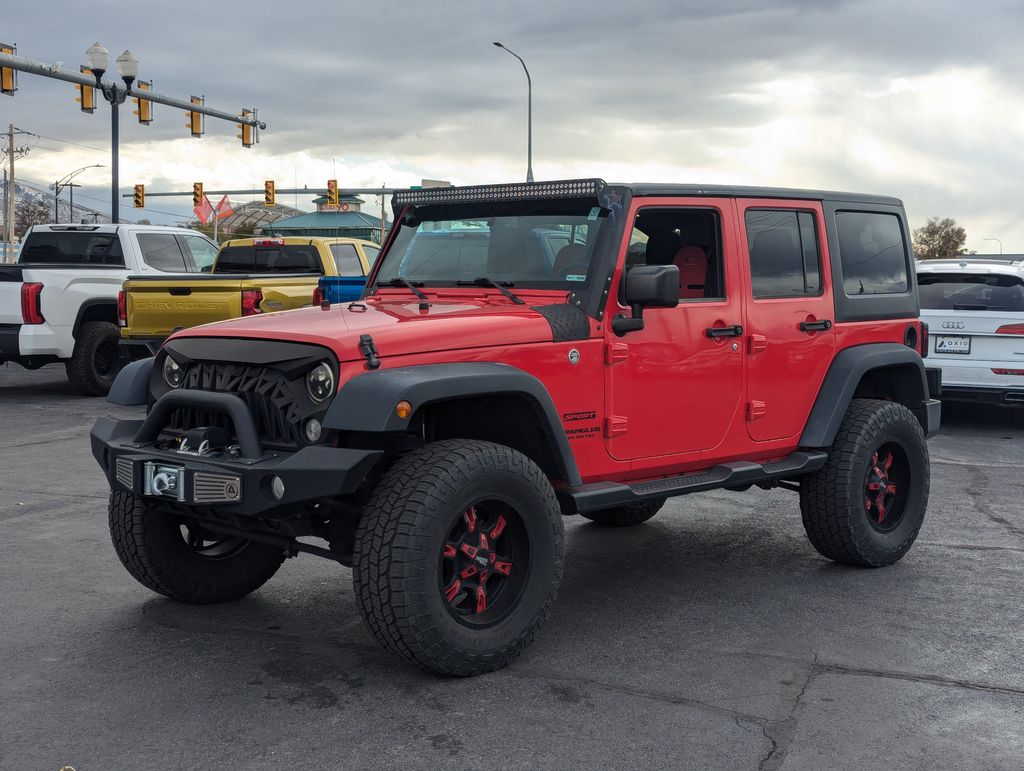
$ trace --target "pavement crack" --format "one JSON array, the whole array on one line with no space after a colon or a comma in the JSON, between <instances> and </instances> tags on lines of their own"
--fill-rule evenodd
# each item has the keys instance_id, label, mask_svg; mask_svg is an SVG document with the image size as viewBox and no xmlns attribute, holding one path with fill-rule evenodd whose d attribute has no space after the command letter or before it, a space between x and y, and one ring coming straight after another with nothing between
<instances>
[{"instance_id":1,"label":"pavement crack","mask_svg":"<svg viewBox=\"0 0 1024 771\"><path fill-rule=\"evenodd\" d=\"M985 491L989 486L989 480L983 469L978 466L972 466L970 470L971 478L967 486L966 491L970 497L976 509L982 513L992 521L1002 526L1018 539L1024 542L1024 530L1005 518L995 513L985 497Z\"/></svg>"},{"instance_id":2,"label":"pavement crack","mask_svg":"<svg viewBox=\"0 0 1024 771\"><path fill-rule=\"evenodd\" d=\"M817 663L819 655L815 654L815 663L807 668L800 689L793 700L787 714L779 720L761 722L763 737L771 743L758 765L759 771L773 771L781 766L795 734L797 724L803 710L803 698L810 684L824 669Z\"/></svg>"},{"instance_id":3,"label":"pavement crack","mask_svg":"<svg viewBox=\"0 0 1024 771\"><path fill-rule=\"evenodd\" d=\"M852 667L835 664L821 664L819 668L821 672L827 672L839 674L890 679L951 688L960 688L983 692L1005 694L1016 696L1024 696L1024 688L1017 688L986 683L981 683L935 675L880 670Z\"/></svg>"}]
</instances>

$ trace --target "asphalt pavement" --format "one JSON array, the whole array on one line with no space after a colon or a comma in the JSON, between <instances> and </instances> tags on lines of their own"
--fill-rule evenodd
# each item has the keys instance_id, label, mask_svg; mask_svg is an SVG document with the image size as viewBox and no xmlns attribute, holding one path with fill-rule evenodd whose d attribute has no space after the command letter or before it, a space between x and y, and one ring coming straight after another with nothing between
<instances>
[{"instance_id":1,"label":"asphalt pavement","mask_svg":"<svg viewBox=\"0 0 1024 771\"><path fill-rule=\"evenodd\" d=\"M110 545L106 519L107 485L88 448L88 431L98 415L134 416L138 411L75 395L58 365L33 372L0 366L0 749L1 769L269 768L698 768L703 769L1024 768L1024 472L1024 411L947 406L943 433L931 440L933 497L915 548L894 567L868 571L837 566L818 556L804 536L794 492L715 492L674 499L647 525L619 531L568 518L566 573L554 612L535 642L512 667L477 679L446 679L417 670L378 647L356 613L349 569L307 555L289 561L265 587L240 602L199 608L178 604L147 591L125 572Z\"/></svg>"}]
</instances>

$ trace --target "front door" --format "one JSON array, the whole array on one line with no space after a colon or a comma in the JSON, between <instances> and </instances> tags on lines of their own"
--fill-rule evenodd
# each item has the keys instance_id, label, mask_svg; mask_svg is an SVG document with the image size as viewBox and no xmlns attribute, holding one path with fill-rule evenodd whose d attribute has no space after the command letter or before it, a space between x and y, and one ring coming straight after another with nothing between
<instances>
[{"instance_id":1,"label":"front door","mask_svg":"<svg viewBox=\"0 0 1024 771\"><path fill-rule=\"evenodd\" d=\"M606 343L607 402L606 443L612 458L627 460L706 451L719 445L736 419L743 395L742 307L733 201L726 199L666 199L655 204L634 203L631 234L623 246L626 269L639 264L677 264L680 268L680 304L676 308L644 309L645 328L619 338L609 332ZM612 302L607 318L617 313L631 314L625 306Z\"/></svg>"},{"instance_id":2,"label":"front door","mask_svg":"<svg viewBox=\"0 0 1024 771\"><path fill-rule=\"evenodd\" d=\"M742 261L749 269L745 340L747 367L746 423L749 437L757 442L793 438L801 432L832 358L835 347L834 313L821 204L815 201L738 200L745 255Z\"/></svg>"}]
</instances>

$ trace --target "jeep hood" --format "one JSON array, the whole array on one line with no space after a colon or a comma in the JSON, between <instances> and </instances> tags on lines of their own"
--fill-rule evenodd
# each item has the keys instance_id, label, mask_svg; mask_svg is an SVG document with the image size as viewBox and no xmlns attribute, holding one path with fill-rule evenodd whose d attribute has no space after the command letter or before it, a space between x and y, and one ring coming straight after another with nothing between
<instances>
[{"instance_id":1,"label":"jeep hood","mask_svg":"<svg viewBox=\"0 0 1024 771\"><path fill-rule=\"evenodd\" d=\"M173 337L234 337L312 343L334 350L340 362L362 359L359 343L361 335L370 335L381 359L411 354L484 347L518 345L553 341L553 329L547 318L535 309L554 302L568 309L563 295L525 298L528 305L515 305L502 298L491 301L469 298L462 300L431 300L430 309L420 311L418 301L394 298L371 299L356 303L338 303L326 310L316 307L273 313L268 313L195 327L178 333Z\"/></svg>"}]
</instances>

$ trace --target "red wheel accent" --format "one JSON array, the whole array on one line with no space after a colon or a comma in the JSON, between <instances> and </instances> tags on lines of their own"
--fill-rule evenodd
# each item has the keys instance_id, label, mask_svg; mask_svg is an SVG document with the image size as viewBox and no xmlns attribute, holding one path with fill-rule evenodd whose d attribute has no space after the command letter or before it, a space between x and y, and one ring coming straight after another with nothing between
<instances>
[{"instance_id":1,"label":"red wheel accent","mask_svg":"<svg viewBox=\"0 0 1024 771\"><path fill-rule=\"evenodd\" d=\"M461 581L457 579L450 585L445 592L447 600L450 602L454 599L459 592L461 585Z\"/></svg>"},{"instance_id":2,"label":"red wheel accent","mask_svg":"<svg viewBox=\"0 0 1024 771\"><path fill-rule=\"evenodd\" d=\"M502 504L488 502L469 507L457 516L441 549L439 572L440 589L446 598L450 611L463 623L470 626L486 626L494 623L508 613L515 604L524 586L529 567L529 559L523 526L517 514Z\"/></svg>"},{"instance_id":3,"label":"red wheel accent","mask_svg":"<svg viewBox=\"0 0 1024 771\"><path fill-rule=\"evenodd\" d=\"M890 445L885 445L880 450L876 450L872 455L865 484L865 509L873 523L885 530L895 526L895 520L902 516L902 505L896 504L900 497L900 482L906 483L905 472L900 470L903 466L893 469L896 457Z\"/></svg>"}]
</instances>

